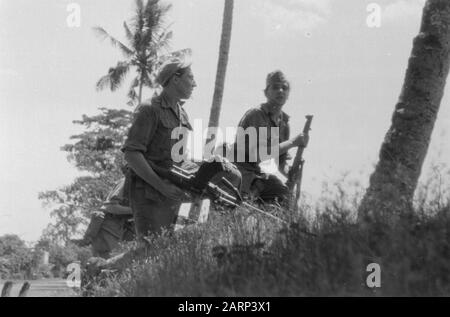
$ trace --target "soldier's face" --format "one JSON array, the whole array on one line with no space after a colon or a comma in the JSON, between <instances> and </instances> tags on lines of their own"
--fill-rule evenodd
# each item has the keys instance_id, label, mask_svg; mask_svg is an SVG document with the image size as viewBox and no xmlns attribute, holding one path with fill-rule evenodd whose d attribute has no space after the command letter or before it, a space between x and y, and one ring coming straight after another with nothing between
<instances>
[{"instance_id":1,"label":"soldier's face","mask_svg":"<svg viewBox=\"0 0 450 317\"><path fill-rule=\"evenodd\" d=\"M195 81L194 78L191 68L189 66L189 68L185 70L181 76L178 76L178 81L177 83L178 91L180 95L181 99L187 99L191 97L194 88L197 86Z\"/></svg>"},{"instance_id":2,"label":"soldier's face","mask_svg":"<svg viewBox=\"0 0 450 317\"><path fill-rule=\"evenodd\" d=\"M268 103L274 108L273 111L275 112L281 110L281 108L286 102L289 96L290 88L289 89L289 84L285 82L276 82L271 84L266 88L265 93Z\"/></svg>"}]
</instances>

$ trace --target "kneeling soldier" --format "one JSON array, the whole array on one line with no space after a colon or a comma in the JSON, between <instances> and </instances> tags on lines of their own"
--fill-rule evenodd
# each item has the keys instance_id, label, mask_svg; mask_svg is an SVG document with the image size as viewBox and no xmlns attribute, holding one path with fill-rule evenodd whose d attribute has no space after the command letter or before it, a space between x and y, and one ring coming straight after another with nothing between
<instances>
[{"instance_id":1,"label":"kneeling soldier","mask_svg":"<svg viewBox=\"0 0 450 317\"><path fill-rule=\"evenodd\" d=\"M128 266L132 261L145 255L149 245L144 237L160 233L165 229L172 229L175 224L181 202L189 199L184 191L178 187L164 175L176 165L172 153L173 146L181 140L172 139L172 131L177 128L184 128L192 130L187 114L182 106L182 100L189 99L196 84L189 64L179 58L169 61L163 65L157 77L157 81L163 88L162 92L151 100L140 105L135 116L126 141L122 149L130 171L130 204L133 212L138 243L137 249L117 256L105 262L94 259L88 266L92 268L92 274L102 268L121 269ZM223 174L233 173L231 180L234 185L239 186L241 181L241 175L237 169L229 171L225 163L216 171ZM194 165L185 162L180 166ZM207 180L214 180L210 177L215 175L209 175ZM200 184L202 179L198 177Z\"/></svg>"},{"instance_id":2,"label":"kneeling soldier","mask_svg":"<svg viewBox=\"0 0 450 317\"><path fill-rule=\"evenodd\" d=\"M275 140L278 144L278 149L279 157L275 158L278 163L279 170L282 174L286 175L285 167L289 149L296 147L300 145L306 146L308 142L308 136L300 134L290 140L289 116L281 110L288 99L290 90L290 85L285 76L281 71L275 71L267 75L266 82L266 87L264 91L267 101L258 107L248 110L238 124L238 130L235 147L235 162L242 175L242 192L247 195L259 198L265 202L279 202L286 201L289 194L287 186L275 175L263 173L259 165L261 161L260 154L260 148L265 146L269 149ZM251 140L243 133L238 133L244 131L249 128L256 128L256 139ZM271 128L278 128L278 136L271 136ZM260 137L261 128L266 130L266 139ZM239 152L243 152L241 156L244 160L239 162ZM260 141L266 141L265 145Z\"/></svg>"},{"instance_id":3,"label":"kneeling soldier","mask_svg":"<svg viewBox=\"0 0 450 317\"><path fill-rule=\"evenodd\" d=\"M134 224L132 212L128 200L128 195L125 190L125 178L122 178L108 195L101 209L93 212L90 223L80 244L83 245L91 245L93 256L97 257L101 257L105 259L109 258L111 251L117 248L120 242L127 241L133 241L135 237Z\"/></svg>"},{"instance_id":4,"label":"kneeling soldier","mask_svg":"<svg viewBox=\"0 0 450 317\"><path fill-rule=\"evenodd\" d=\"M192 130L187 114L182 106L182 100L189 99L196 84L189 63L178 58L169 61L163 66L157 77L157 81L163 88L162 92L151 100L140 105L128 134L128 137L122 149L125 154L125 158L131 170L130 189L130 202L135 221L137 237L139 241L143 242L146 235L160 233L162 229L168 228L175 222L177 213L182 199L186 197L182 190L158 175L152 166L168 169L174 164L171 154L172 147L179 141L171 137L174 128L183 127Z\"/></svg>"}]
</instances>

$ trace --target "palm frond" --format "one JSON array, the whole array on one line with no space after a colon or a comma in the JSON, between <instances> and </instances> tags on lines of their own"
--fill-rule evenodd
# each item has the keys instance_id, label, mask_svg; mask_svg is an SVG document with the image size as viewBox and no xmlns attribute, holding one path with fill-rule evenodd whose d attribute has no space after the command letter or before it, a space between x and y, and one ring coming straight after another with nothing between
<instances>
[{"instance_id":1,"label":"palm frond","mask_svg":"<svg viewBox=\"0 0 450 317\"><path fill-rule=\"evenodd\" d=\"M153 44L152 46L156 48L157 51L165 49L167 50L169 48L171 40L173 36L173 32L171 31L167 32L164 32L160 34L159 35L153 42Z\"/></svg>"},{"instance_id":2,"label":"palm frond","mask_svg":"<svg viewBox=\"0 0 450 317\"><path fill-rule=\"evenodd\" d=\"M139 86L139 81L138 77L135 77L132 82L130 86L130 87L129 91L127 95L130 100L134 102L136 101L138 97L136 92L135 89L135 88Z\"/></svg>"},{"instance_id":3,"label":"palm frond","mask_svg":"<svg viewBox=\"0 0 450 317\"><path fill-rule=\"evenodd\" d=\"M113 91L120 87L125 77L129 71L131 66L129 62L118 62L117 66L109 69L108 74L100 78L96 85L97 90L102 90L108 87Z\"/></svg>"},{"instance_id":4,"label":"palm frond","mask_svg":"<svg viewBox=\"0 0 450 317\"><path fill-rule=\"evenodd\" d=\"M140 46L141 39L142 35L142 30L144 26L145 21L144 16L144 12L145 10L143 0L135 0L135 4L136 8L135 10L135 14L131 21L131 26L134 30L134 47L137 48Z\"/></svg>"},{"instance_id":5,"label":"palm frond","mask_svg":"<svg viewBox=\"0 0 450 317\"><path fill-rule=\"evenodd\" d=\"M164 18L167 14L168 11L172 8L172 4L163 4L158 0L149 0L145 9L146 13L145 16L147 19L146 23L149 28L154 29L164 24Z\"/></svg>"},{"instance_id":6,"label":"palm frond","mask_svg":"<svg viewBox=\"0 0 450 317\"><path fill-rule=\"evenodd\" d=\"M165 56L169 51L169 46L173 33L164 24L164 17L173 5L162 5L159 0L134 0L135 4L134 14L131 20L123 23L126 39L127 46L112 36L104 29L100 27L93 28L97 35L103 39L108 39L114 46L119 47L126 56L128 60L127 62L119 62L116 67L110 68L108 74L99 79L97 86L98 91L107 87L114 91L121 85L130 68L137 69L138 77L134 79L128 92L128 96L132 102L139 98L136 91L142 80L142 84L147 87L154 88L154 73L157 68L162 62L159 61L160 55Z\"/></svg>"},{"instance_id":7,"label":"palm frond","mask_svg":"<svg viewBox=\"0 0 450 317\"><path fill-rule=\"evenodd\" d=\"M156 36L163 28L164 22L164 18L166 14L170 9L172 5L164 5L159 2L159 0L149 0L145 8L144 16L145 20L145 24L143 32L143 42L147 44L147 47L151 43L153 43Z\"/></svg>"},{"instance_id":8,"label":"palm frond","mask_svg":"<svg viewBox=\"0 0 450 317\"><path fill-rule=\"evenodd\" d=\"M134 100L129 100L126 104L130 107L135 107L136 103Z\"/></svg>"},{"instance_id":9,"label":"palm frond","mask_svg":"<svg viewBox=\"0 0 450 317\"><path fill-rule=\"evenodd\" d=\"M160 12L161 5L160 5L158 0L149 0L146 5L144 13L145 20L146 26L147 27L153 30L155 26L159 24Z\"/></svg>"},{"instance_id":10,"label":"palm frond","mask_svg":"<svg viewBox=\"0 0 450 317\"><path fill-rule=\"evenodd\" d=\"M104 28L98 26L93 28L93 30L98 37L102 40L108 39L110 41L112 45L119 48L126 57L130 57L134 54L133 50L130 49L124 44L109 34Z\"/></svg>"},{"instance_id":11,"label":"palm frond","mask_svg":"<svg viewBox=\"0 0 450 317\"><path fill-rule=\"evenodd\" d=\"M97 91L99 91L103 90L107 87L110 86L110 81L111 81L109 73L108 74L103 76L97 81L96 86Z\"/></svg>"},{"instance_id":12,"label":"palm frond","mask_svg":"<svg viewBox=\"0 0 450 317\"><path fill-rule=\"evenodd\" d=\"M162 32L158 34L158 35L148 46L146 50L146 55L145 57L147 66L148 64L152 65L159 59L159 55L163 56L169 54L170 43L172 38L173 32L171 31L167 32L167 28Z\"/></svg>"},{"instance_id":13,"label":"palm frond","mask_svg":"<svg viewBox=\"0 0 450 317\"><path fill-rule=\"evenodd\" d=\"M142 79L144 86L151 88L155 88L154 82L150 76L150 75L152 72L145 71L143 74Z\"/></svg>"},{"instance_id":14,"label":"palm frond","mask_svg":"<svg viewBox=\"0 0 450 317\"><path fill-rule=\"evenodd\" d=\"M156 83L156 79L157 75L154 71L153 73L148 73L149 75L148 82L149 80L148 86L155 90L156 89L160 86L157 84Z\"/></svg>"},{"instance_id":15,"label":"palm frond","mask_svg":"<svg viewBox=\"0 0 450 317\"><path fill-rule=\"evenodd\" d=\"M144 2L143 0L135 0L136 10L137 15L141 16L145 9Z\"/></svg>"},{"instance_id":16,"label":"palm frond","mask_svg":"<svg viewBox=\"0 0 450 317\"><path fill-rule=\"evenodd\" d=\"M124 20L123 24L125 32L126 37L128 41L131 45L133 45L134 37L134 36L126 22Z\"/></svg>"},{"instance_id":17,"label":"palm frond","mask_svg":"<svg viewBox=\"0 0 450 317\"><path fill-rule=\"evenodd\" d=\"M133 103L137 101L138 97L137 93L136 93L135 89L130 89L127 95L127 96L132 103L133 101Z\"/></svg>"}]
</instances>

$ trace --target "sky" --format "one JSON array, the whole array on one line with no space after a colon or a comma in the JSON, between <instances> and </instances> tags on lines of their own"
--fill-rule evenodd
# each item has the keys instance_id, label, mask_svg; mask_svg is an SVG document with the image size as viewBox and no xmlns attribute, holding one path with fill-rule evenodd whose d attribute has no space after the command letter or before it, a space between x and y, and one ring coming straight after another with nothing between
<instances>
[{"instance_id":1,"label":"sky","mask_svg":"<svg viewBox=\"0 0 450 317\"><path fill-rule=\"evenodd\" d=\"M302 189L313 197L317 196L325 183L334 181L348 172L365 186L377 160L379 151L402 86L413 39L419 29L424 0L235 0L233 29L220 124L222 128L236 126L245 111L264 102L263 90L267 73L277 69L283 70L291 83L291 95L283 110L291 115L291 133L301 133L307 114L314 114L310 143L304 155L306 161ZM0 234L15 233L27 241L36 241L50 220L49 212L38 199L38 192L54 189L70 183L79 173L67 160L60 147L70 141L68 137L80 131L71 121L80 119L83 114L94 115L99 107L126 108L128 82L117 92L95 90L95 82L123 57L107 42L102 42L93 34L92 27L101 26L119 39L124 40L122 23L131 17L134 5L132 0L80 0L76 1L54 0L0 0L0 149ZM206 127L213 93L223 12L223 0L174 0L165 2L174 5L166 18L174 33L171 49L192 48L193 71L198 86L185 107L192 121L201 119ZM423 171L422 179L430 175L432 163L450 161L449 128L450 119L449 90L447 86ZM382 10L379 28L367 23L372 3ZM80 26L75 28L68 21L71 3L80 8Z\"/></svg>"}]
</instances>

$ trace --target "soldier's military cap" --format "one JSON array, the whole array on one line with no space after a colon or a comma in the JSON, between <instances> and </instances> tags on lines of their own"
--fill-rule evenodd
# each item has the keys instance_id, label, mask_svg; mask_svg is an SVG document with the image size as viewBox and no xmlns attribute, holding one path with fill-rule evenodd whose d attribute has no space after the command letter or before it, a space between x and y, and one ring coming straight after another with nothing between
<instances>
[{"instance_id":1,"label":"soldier's military cap","mask_svg":"<svg viewBox=\"0 0 450 317\"><path fill-rule=\"evenodd\" d=\"M191 66L190 50L185 50L175 53L164 62L161 66L158 72L156 79L157 83L164 87L173 76L178 72Z\"/></svg>"},{"instance_id":2,"label":"soldier's military cap","mask_svg":"<svg viewBox=\"0 0 450 317\"><path fill-rule=\"evenodd\" d=\"M268 87L272 84L279 83L286 83L289 87L289 82L283 72L279 70L275 70L267 75L266 80L266 87Z\"/></svg>"}]
</instances>

